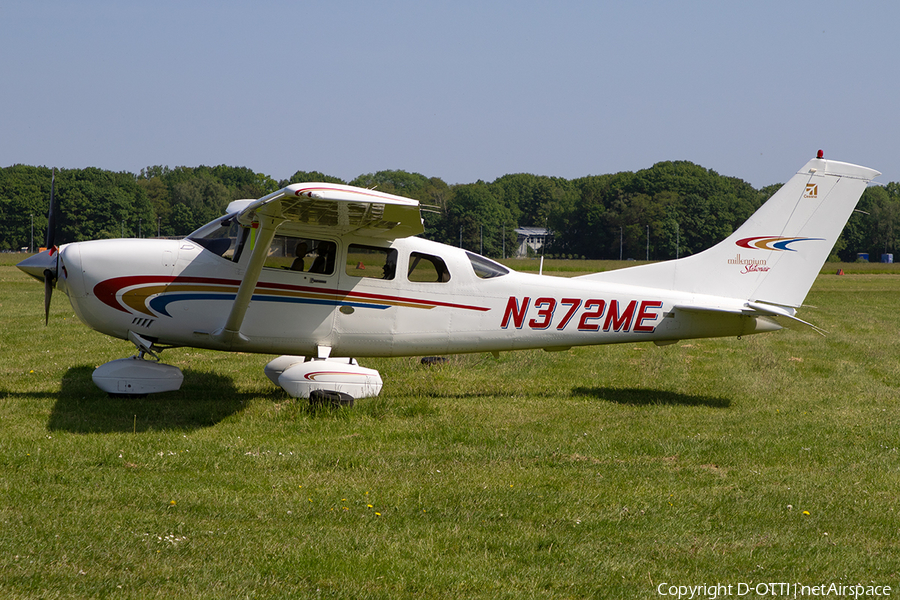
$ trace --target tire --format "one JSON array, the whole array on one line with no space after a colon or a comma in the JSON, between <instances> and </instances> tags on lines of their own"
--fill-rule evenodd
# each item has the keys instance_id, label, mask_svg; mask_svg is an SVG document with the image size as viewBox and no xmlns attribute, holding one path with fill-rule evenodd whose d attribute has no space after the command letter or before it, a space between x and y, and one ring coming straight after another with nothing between
<instances>
[{"instance_id":1,"label":"tire","mask_svg":"<svg viewBox=\"0 0 900 600\"><path fill-rule=\"evenodd\" d=\"M429 357L424 357L420 360L420 364L427 366L435 366L447 364L448 360L446 357L436 356L427 356Z\"/></svg>"},{"instance_id":2,"label":"tire","mask_svg":"<svg viewBox=\"0 0 900 600\"><path fill-rule=\"evenodd\" d=\"M349 394L336 391L318 389L320 390L314 390L310 393L309 400L311 407L326 406L330 406L335 408L340 407L352 407L354 403L354 398Z\"/></svg>"}]
</instances>

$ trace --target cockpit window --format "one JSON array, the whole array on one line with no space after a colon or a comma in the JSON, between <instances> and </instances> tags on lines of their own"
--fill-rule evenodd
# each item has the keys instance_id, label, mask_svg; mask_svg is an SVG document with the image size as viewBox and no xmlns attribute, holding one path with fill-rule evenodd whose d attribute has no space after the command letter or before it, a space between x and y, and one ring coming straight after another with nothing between
<instances>
[{"instance_id":1,"label":"cockpit window","mask_svg":"<svg viewBox=\"0 0 900 600\"><path fill-rule=\"evenodd\" d=\"M201 227L189 235L188 239L198 244L213 253L226 259L236 261L239 257L240 247L247 234L248 230L238 224L234 215L226 215Z\"/></svg>"},{"instance_id":2,"label":"cockpit window","mask_svg":"<svg viewBox=\"0 0 900 600\"><path fill-rule=\"evenodd\" d=\"M482 279L487 279L502 276L509 273L509 269L498 263L479 255L470 252L466 252L467 255L477 276Z\"/></svg>"},{"instance_id":3,"label":"cockpit window","mask_svg":"<svg viewBox=\"0 0 900 600\"><path fill-rule=\"evenodd\" d=\"M334 242L280 235L275 235L271 244L264 267L269 268L329 275L334 273L334 263L337 247Z\"/></svg>"}]
</instances>

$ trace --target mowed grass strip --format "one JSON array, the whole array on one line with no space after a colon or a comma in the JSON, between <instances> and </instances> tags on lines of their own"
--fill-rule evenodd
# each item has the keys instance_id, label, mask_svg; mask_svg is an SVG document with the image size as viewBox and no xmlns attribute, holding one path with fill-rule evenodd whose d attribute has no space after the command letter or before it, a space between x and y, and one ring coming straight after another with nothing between
<instances>
[{"instance_id":1,"label":"mowed grass strip","mask_svg":"<svg viewBox=\"0 0 900 600\"><path fill-rule=\"evenodd\" d=\"M351 598L656 597L657 586L770 581L897 584L900 552L900 441L898 437L898 277L890 275L820 275L800 316L830 332L826 338L804 328L736 339L688 340L663 348L638 343L546 353L453 356L444 366L422 368L416 359L365 360L386 379L383 394L346 410L313 412L269 383L261 369L271 357L180 349L164 351L163 358L186 373L182 391L140 399L110 399L91 384L90 373L98 364L132 354L131 345L90 331L75 319L64 295L55 294L50 327L43 327L42 286L7 265L0 268L0 596L14 598L328 597Z\"/></svg>"}]
</instances>

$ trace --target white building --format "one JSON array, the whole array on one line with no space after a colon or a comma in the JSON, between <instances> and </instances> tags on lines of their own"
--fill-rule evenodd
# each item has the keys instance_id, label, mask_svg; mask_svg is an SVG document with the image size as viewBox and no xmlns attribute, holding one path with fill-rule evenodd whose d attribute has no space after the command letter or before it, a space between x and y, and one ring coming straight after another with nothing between
<instances>
[{"instance_id":1,"label":"white building","mask_svg":"<svg viewBox=\"0 0 900 600\"><path fill-rule=\"evenodd\" d=\"M528 248L532 249L533 253L540 254L550 235L548 228L530 227L515 228L517 235L517 248L514 257L521 258L528 256Z\"/></svg>"}]
</instances>

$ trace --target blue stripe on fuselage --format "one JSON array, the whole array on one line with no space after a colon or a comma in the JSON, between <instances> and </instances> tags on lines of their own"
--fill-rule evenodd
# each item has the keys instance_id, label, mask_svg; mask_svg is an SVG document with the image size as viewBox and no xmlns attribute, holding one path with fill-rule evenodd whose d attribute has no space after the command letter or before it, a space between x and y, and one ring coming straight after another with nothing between
<instances>
[{"instance_id":1,"label":"blue stripe on fuselage","mask_svg":"<svg viewBox=\"0 0 900 600\"><path fill-rule=\"evenodd\" d=\"M236 294L230 293L171 293L157 296L149 301L149 307L154 311L162 315L171 317L167 310L168 305L174 302L194 300L228 300L232 301L236 298ZM350 302L334 300L262 295L254 294L251 301L262 302L273 302L330 306L349 306L357 308L372 308L382 310L390 307L386 305L375 305L367 303Z\"/></svg>"}]
</instances>

